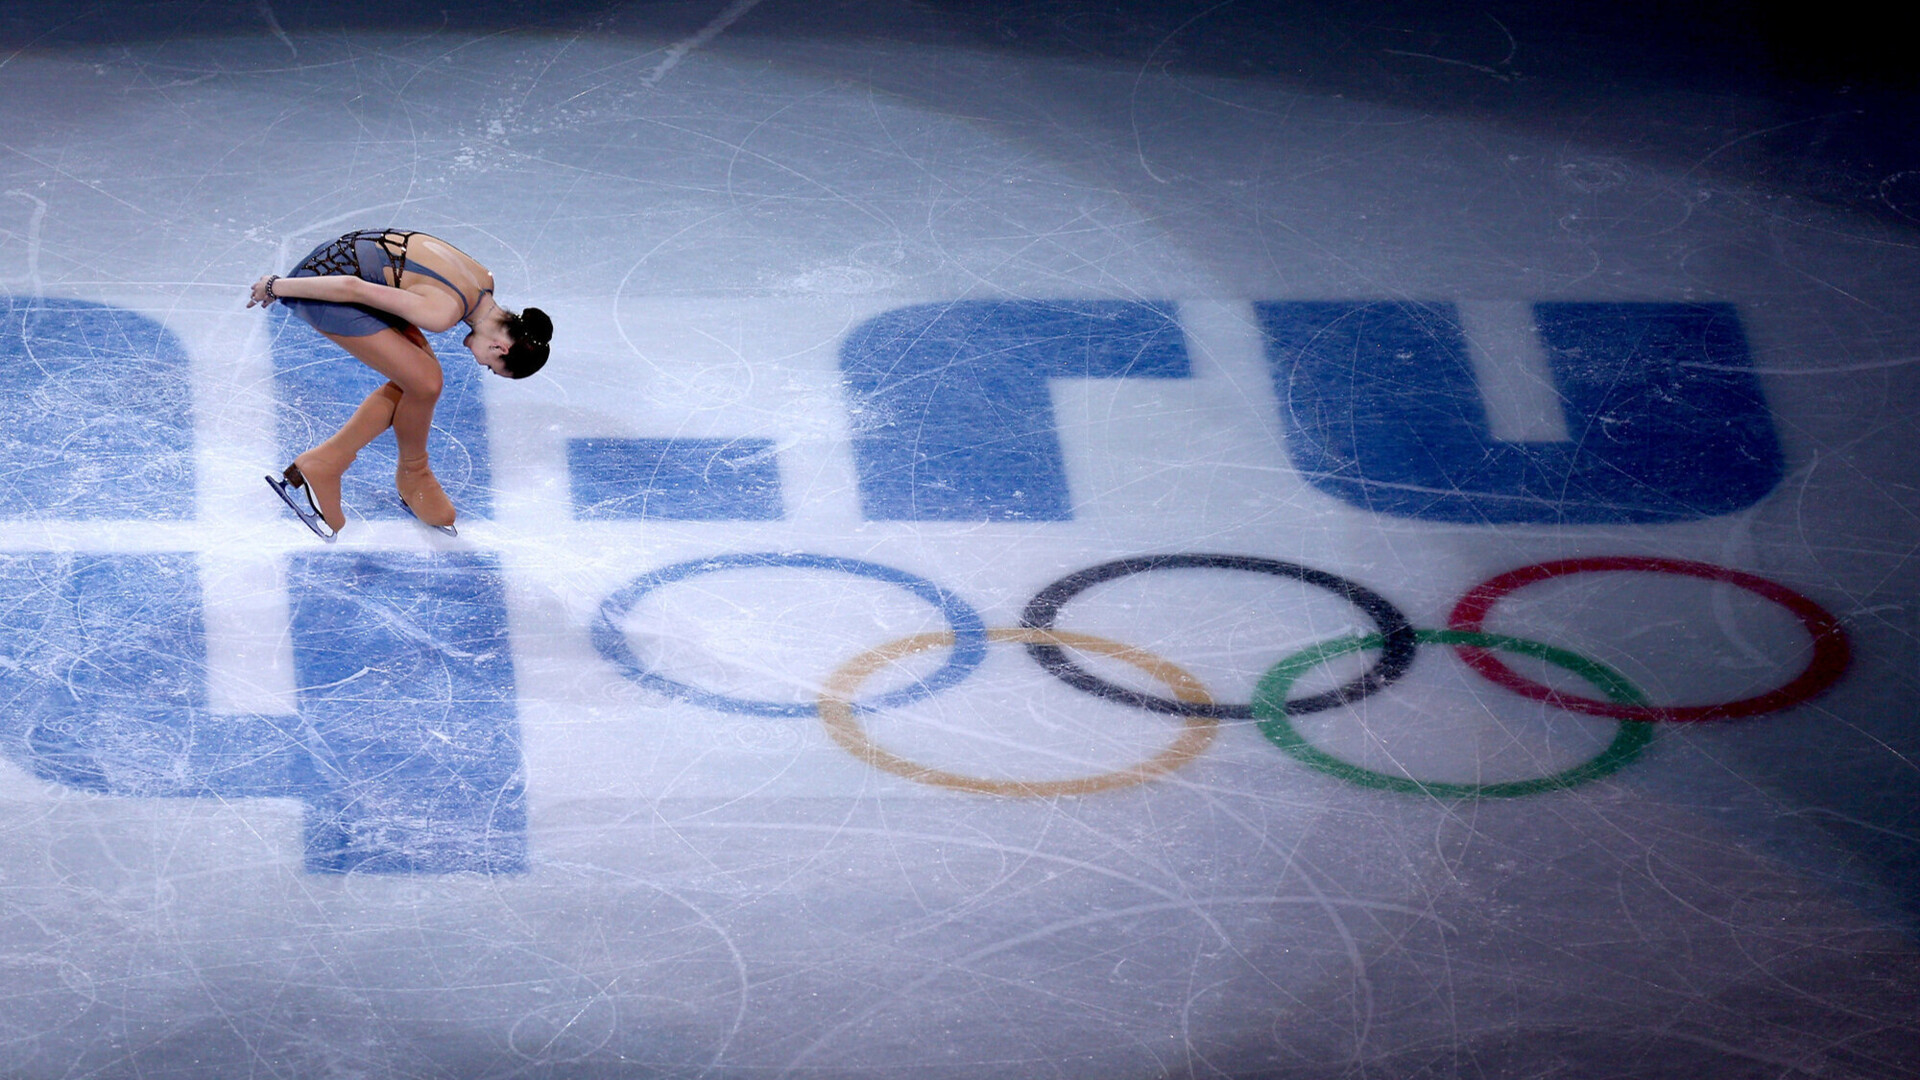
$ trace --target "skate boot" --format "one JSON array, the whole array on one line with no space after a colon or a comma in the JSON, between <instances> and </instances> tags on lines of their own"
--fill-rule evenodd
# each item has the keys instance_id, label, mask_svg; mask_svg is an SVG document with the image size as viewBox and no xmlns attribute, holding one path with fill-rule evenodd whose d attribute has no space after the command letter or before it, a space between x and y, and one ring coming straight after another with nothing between
<instances>
[{"instance_id":1,"label":"skate boot","mask_svg":"<svg viewBox=\"0 0 1920 1080\"><path fill-rule=\"evenodd\" d=\"M339 463L315 449L300 455L284 469L281 477L267 476L266 481L308 528L324 540L331 542L336 539L345 522L341 499L341 476L353 460L352 456Z\"/></svg>"},{"instance_id":2,"label":"skate boot","mask_svg":"<svg viewBox=\"0 0 1920 1080\"><path fill-rule=\"evenodd\" d=\"M396 473L396 485L403 504L412 515L423 524L452 534L457 511L423 458L416 462L401 461Z\"/></svg>"}]
</instances>

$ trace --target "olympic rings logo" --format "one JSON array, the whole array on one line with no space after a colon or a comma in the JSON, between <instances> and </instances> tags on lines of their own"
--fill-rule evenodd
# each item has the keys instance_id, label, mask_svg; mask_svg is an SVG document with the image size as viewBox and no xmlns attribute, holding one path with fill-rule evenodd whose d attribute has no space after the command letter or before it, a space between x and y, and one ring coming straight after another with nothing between
<instances>
[{"instance_id":1,"label":"olympic rings logo","mask_svg":"<svg viewBox=\"0 0 1920 1080\"><path fill-rule=\"evenodd\" d=\"M1232 554L1162 554L1119 559L1072 573L1044 587L1027 603L1018 627L992 628L960 596L921 577L874 562L806 553L745 553L681 562L640 576L604 600L589 633L598 652L634 681L678 699L722 711L774 717L818 717L835 743L876 769L932 786L1005 797L1051 797L1088 794L1142 783L1190 763L1211 745L1221 720L1252 720L1270 743L1310 768L1365 787L1442 798L1506 798L1568 788L1612 774L1639 757L1658 725L1750 717L1798 705L1826 691L1843 676L1852 658L1848 638L1838 619L1812 600L1769 579L1712 564L1667 558L1622 556L1559 560L1511 570L1473 587L1455 604L1445 629L1417 629L1392 602L1350 579L1299 564ZM940 611L949 629L890 641L846 661L827 678L815 702L780 702L728 696L670 678L646 665L630 648L620 622L642 599L665 585L724 570L786 567L831 572L895 585ZM1484 624L1501 601L1532 584L1584 574L1616 572L1672 575L1735 586L1788 611L1812 641L1807 667L1773 690L1717 705L1655 706L1627 677L1598 661L1543 642L1485 631ZM1592 759L1547 777L1473 784L1424 781L1363 768L1311 745L1292 722L1300 716L1354 705L1404 677L1422 645L1451 647L1472 671L1504 689L1564 710L1614 719L1620 724L1614 738ZM859 717L922 700L964 680L984 662L989 644L1019 644L1044 671L1083 693L1133 708L1182 718L1182 728L1165 748L1131 767L1075 778L1026 782L976 777L918 764L877 744ZM1324 590L1366 616L1374 631L1321 643L1280 659L1266 671L1249 703L1220 702L1190 673L1165 659L1117 641L1056 628L1062 609L1095 585L1171 569L1207 569L1267 575ZM866 681L894 662L935 649L949 650L945 662L929 676L862 702L854 699ZM1334 689L1295 698L1289 692L1304 675L1339 657L1358 653L1379 654L1366 670ZM1101 656L1134 667L1164 689L1165 695L1143 692L1104 679L1074 660L1070 653ZM1597 696L1575 694L1529 679L1500 659L1503 653L1561 668L1586 684Z\"/></svg>"}]
</instances>

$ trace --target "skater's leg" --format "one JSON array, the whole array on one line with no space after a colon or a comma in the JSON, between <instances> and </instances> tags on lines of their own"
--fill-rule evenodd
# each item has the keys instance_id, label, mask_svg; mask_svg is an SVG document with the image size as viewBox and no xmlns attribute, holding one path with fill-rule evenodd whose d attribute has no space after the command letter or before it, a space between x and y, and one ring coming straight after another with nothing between
<instances>
[{"instance_id":1,"label":"skater's leg","mask_svg":"<svg viewBox=\"0 0 1920 1080\"><path fill-rule=\"evenodd\" d=\"M402 393L393 414L392 425L398 446L399 465L395 476L401 497L421 522L436 526L452 525L456 516L454 508L430 470L426 446L434 409L443 386L441 366L422 336L387 330L361 337L326 336L397 385Z\"/></svg>"},{"instance_id":2,"label":"skater's leg","mask_svg":"<svg viewBox=\"0 0 1920 1080\"><path fill-rule=\"evenodd\" d=\"M341 505L341 478L357 457L358 452L390 426L402 392L397 384L389 382L369 395L350 418L332 437L294 458L294 467L323 518L336 533L344 527L345 520Z\"/></svg>"},{"instance_id":3,"label":"skater's leg","mask_svg":"<svg viewBox=\"0 0 1920 1080\"><path fill-rule=\"evenodd\" d=\"M368 395L345 424L321 446L340 449L352 457L392 425L394 414L403 395L399 385L388 382Z\"/></svg>"}]
</instances>

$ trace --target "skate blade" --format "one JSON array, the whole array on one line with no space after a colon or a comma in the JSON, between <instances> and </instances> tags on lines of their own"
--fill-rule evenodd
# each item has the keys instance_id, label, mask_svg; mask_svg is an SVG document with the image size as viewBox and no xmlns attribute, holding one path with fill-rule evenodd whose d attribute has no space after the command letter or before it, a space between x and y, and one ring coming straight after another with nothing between
<instances>
[{"instance_id":1,"label":"skate blade","mask_svg":"<svg viewBox=\"0 0 1920 1080\"><path fill-rule=\"evenodd\" d=\"M337 534L326 523L316 507L312 507L310 495L302 487L301 492L304 500L308 502L308 507L304 508L296 500L290 490L294 485L287 480L266 475L266 482L307 527L324 541L331 543L337 539Z\"/></svg>"},{"instance_id":2,"label":"skate blade","mask_svg":"<svg viewBox=\"0 0 1920 1080\"><path fill-rule=\"evenodd\" d=\"M402 499L397 499L401 506L409 516L424 527L451 537L458 537L457 529L454 525L438 526L420 522L417 516L408 504Z\"/></svg>"}]
</instances>

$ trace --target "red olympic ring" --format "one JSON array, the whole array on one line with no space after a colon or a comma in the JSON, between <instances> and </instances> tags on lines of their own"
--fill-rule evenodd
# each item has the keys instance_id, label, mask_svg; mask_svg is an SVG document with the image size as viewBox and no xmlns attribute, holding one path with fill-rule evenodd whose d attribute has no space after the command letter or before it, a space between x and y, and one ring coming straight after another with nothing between
<instances>
[{"instance_id":1,"label":"red olympic ring","mask_svg":"<svg viewBox=\"0 0 1920 1080\"><path fill-rule=\"evenodd\" d=\"M1457 645L1459 656L1480 675L1518 694L1571 711L1631 721L1689 722L1747 717L1783 709L1811 699L1836 683L1850 665L1851 653L1847 636L1837 619L1814 601L1768 579L1708 563L1653 557L1620 556L1580 558L1546 562L1506 572L1473 588L1459 601L1448 619L1451 629L1483 633L1483 623L1493 606L1509 593L1531 584L1572 574L1622 571L1676 574L1736 585L1779 605L1797 617L1813 641L1813 656L1805 669L1791 681L1759 695L1720 704L1664 707L1622 704L1563 693L1519 675L1489 649Z\"/></svg>"}]
</instances>

